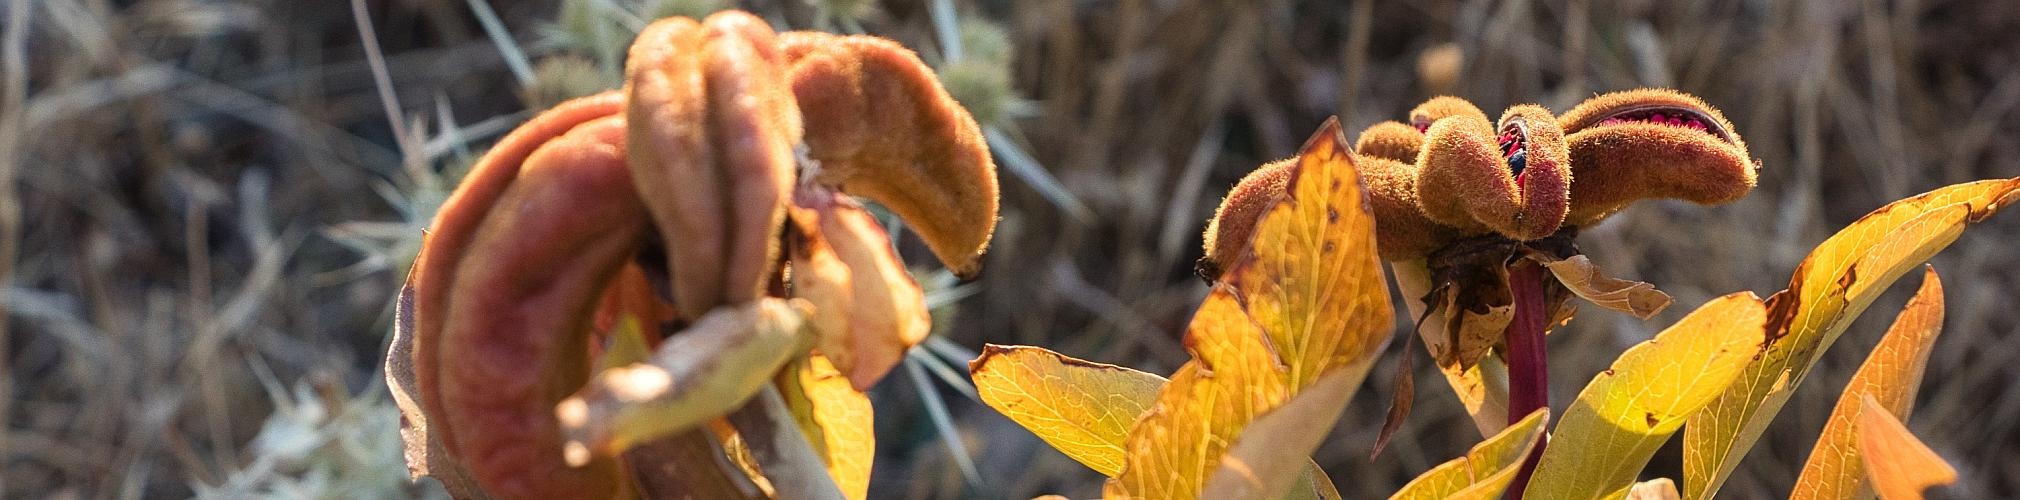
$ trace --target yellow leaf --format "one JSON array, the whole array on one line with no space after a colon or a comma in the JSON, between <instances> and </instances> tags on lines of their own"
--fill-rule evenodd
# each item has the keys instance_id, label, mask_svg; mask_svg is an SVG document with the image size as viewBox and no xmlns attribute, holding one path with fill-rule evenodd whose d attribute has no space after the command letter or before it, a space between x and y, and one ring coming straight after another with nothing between
<instances>
[{"instance_id":1,"label":"yellow leaf","mask_svg":"<svg viewBox=\"0 0 2020 500\"><path fill-rule=\"evenodd\" d=\"M1337 370L1325 376L1278 407L1263 414L1248 425L1234 444L1220 459L1220 463L1207 482L1200 498L1283 498L1294 491L1293 485L1317 468L1306 468L1311 453L1326 434L1313 429L1329 428L1339 417L1355 389L1347 383L1359 384L1358 378L1344 370ZM1309 483L1305 489L1295 491L1299 498L1324 495L1332 490L1329 483L1315 491ZM1286 453L1287 450L1305 450L1301 453Z\"/></svg>"},{"instance_id":2,"label":"yellow leaf","mask_svg":"<svg viewBox=\"0 0 2020 500\"><path fill-rule=\"evenodd\" d=\"M1238 259L1226 273L1251 320L1269 335L1267 341L1289 371L1288 388L1298 391L1333 369L1358 364L1363 372L1392 333L1392 308L1376 247L1375 224L1360 177L1351 159L1351 149L1335 120L1327 122L1303 147L1287 185L1290 192L1259 220L1248 254Z\"/></svg>"},{"instance_id":3,"label":"yellow leaf","mask_svg":"<svg viewBox=\"0 0 2020 500\"><path fill-rule=\"evenodd\" d=\"M830 476L845 498L856 500L866 498L872 464L875 454L874 415L868 396L852 388L851 381L821 354L814 354L795 361L778 375L776 382L797 423L816 453L820 455Z\"/></svg>"},{"instance_id":4,"label":"yellow leaf","mask_svg":"<svg viewBox=\"0 0 2020 500\"><path fill-rule=\"evenodd\" d=\"M1866 471L1876 491L1882 499L1921 499L1923 490L1929 487L1951 484L1958 478L1953 468L1912 434L1903 424L1870 395L1862 396L1858 433L1859 451L1868 466Z\"/></svg>"},{"instance_id":5,"label":"yellow leaf","mask_svg":"<svg viewBox=\"0 0 2020 500\"><path fill-rule=\"evenodd\" d=\"M1181 367L1158 396L1156 404L1128 433L1125 468L1104 488L1108 495L1153 498L1198 498L1222 464L1222 458L1253 420L1276 409L1326 376L1343 374L1330 381L1342 406L1358 386L1391 332L1391 309L1375 246L1374 223L1350 150L1335 121L1329 121L1303 148L1282 197L1258 222L1248 250L1223 272L1223 282L1210 293L1189 324L1185 342L1195 358ZM1309 445L1295 443L1240 457L1242 462L1263 467L1281 467L1294 462L1277 457L1307 457L1316 445L1316 438ZM1277 470L1253 469L1247 474L1273 483L1285 476ZM1306 430L1321 437L1331 426L1329 421ZM1281 491L1281 484L1262 484L1257 491Z\"/></svg>"},{"instance_id":6,"label":"yellow leaf","mask_svg":"<svg viewBox=\"0 0 2020 500\"><path fill-rule=\"evenodd\" d=\"M1738 292L1712 300L1651 339L1628 349L1605 371L1594 377L1564 414L1525 491L1527 498L1594 498L1631 486L1654 452L1695 413L1718 397L1759 351L1757 336L1766 318L1764 304L1750 292Z\"/></svg>"},{"instance_id":7,"label":"yellow leaf","mask_svg":"<svg viewBox=\"0 0 2020 500\"><path fill-rule=\"evenodd\" d=\"M1081 360L1037 347L986 345L980 357L970 363L971 375L984 403L998 410L1066 455L1109 477L1119 473L1124 462L1124 445L1130 425L1155 402L1160 388L1167 382L1163 377L1129 368ZM1338 495L1318 465L1307 460L1293 492L1311 491L1314 498L1337 499Z\"/></svg>"},{"instance_id":8,"label":"yellow leaf","mask_svg":"<svg viewBox=\"0 0 2020 500\"><path fill-rule=\"evenodd\" d=\"M1684 435L1685 498L1710 498L1788 400L1817 358L1878 294L1910 268L1955 241L1966 225L1983 220L2020 194L2020 178L1953 185L1886 205L1848 226L1816 247L1797 269L1788 288L1770 298L1770 321L1765 331L1768 348L1719 399L1693 418Z\"/></svg>"},{"instance_id":9,"label":"yellow leaf","mask_svg":"<svg viewBox=\"0 0 2020 500\"><path fill-rule=\"evenodd\" d=\"M1543 408L1470 449L1467 454L1439 465L1422 474L1391 496L1390 500L1487 500L1501 498L1525 459L1543 435L1549 420L1549 408Z\"/></svg>"},{"instance_id":10,"label":"yellow leaf","mask_svg":"<svg viewBox=\"0 0 2020 500\"><path fill-rule=\"evenodd\" d=\"M1090 362L1072 358L1042 348L1022 346L1002 346L986 344L980 356L970 364L971 376L981 399L1061 452L1104 475L1112 477L1121 471L1124 461L1124 444L1130 425L1152 405L1165 381L1164 377L1119 366Z\"/></svg>"},{"instance_id":11,"label":"yellow leaf","mask_svg":"<svg viewBox=\"0 0 2020 500\"><path fill-rule=\"evenodd\" d=\"M1845 499L1869 497L1871 490L1864 483L1863 461L1856 451L1857 437L1855 430L1863 407L1860 403L1866 395L1876 400L1888 411L1905 419L1911 411L1931 347L1940 333L1944 315L1942 287L1933 268L1927 268L1920 288L1846 386L1818 440L1791 494L1790 499Z\"/></svg>"}]
</instances>

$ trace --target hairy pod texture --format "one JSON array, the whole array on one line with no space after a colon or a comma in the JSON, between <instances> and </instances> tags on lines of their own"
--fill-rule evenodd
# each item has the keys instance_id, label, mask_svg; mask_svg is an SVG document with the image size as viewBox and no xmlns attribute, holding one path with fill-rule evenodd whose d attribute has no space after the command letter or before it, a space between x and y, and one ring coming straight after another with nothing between
<instances>
[{"instance_id":1,"label":"hairy pod texture","mask_svg":"<svg viewBox=\"0 0 2020 500\"><path fill-rule=\"evenodd\" d=\"M1485 121L1489 119L1487 115L1471 102L1461 98L1450 96L1439 96L1428 100L1413 109L1409 114L1410 126L1421 132L1427 132L1432 125L1440 120L1451 117L1470 117Z\"/></svg>"},{"instance_id":2,"label":"hairy pod texture","mask_svg":"<svg viewBox=\"0 0 2020 500\"><path fill-rule=\"evenodd\" d=\"M1510 108L1496 127L1483 120L1463 115L1441 119L1432 125L1418 162L1422 170L1418 180L1418 196L1427 216L1465 232L1493 231L1516 241L1536 240L1554 233L1562 225L1568 205L1567 187L1571 179L1563 138L1554 116L1541 107L1528 105Z\"/></svg>"},{"instance_id":3,"label":"hairy pod texture","mask_svg":"<svg viewBox=\"0 0 2020 500\"><path fill-rule=\"evenodd\" d=\"M1384 121L1371 126L1362 132L1355 143L1355 153L1358 157L1387 159L1401 163L1414 165L1425 138L1425 134L1412 126L1393 121Z\"/></svg>"},{"instance_id":4,"label":"hairy pod texture","mask_svg":"<svg viewBox=\"0 0 2020 500\"><path fill-rule=\"evenodd\" d=\"M996 221L998 189L994 166L978 124L940 85L930 70L913 52L889 40L864 36L846 36L796 31L781 37L782 50L791 62L791 85L807 124L806 144L811 157L822 165L814 181L879 202L907 220L938 258L957 275L969 278L979 271L980 255L986 249Z\"/></svg>"},{"instance_id":5,"label":"hairy pod texture","mask_svg":"<svg viewBox=\"0 0 2020 500\"><path fill-rule=\"evenodd\" d=\"M1257 222L1287 191L1290 174L1297 163L1295 157L1269 163L1248 174L1236 184L1220 204L1204 233L1204 255L1195 268L1199 276L1209 281L1217 280L1222 272L1247 249Z\"/></svg>"},{"instance_id":6,"label":"hairy pod texture","mask_svg":"<svg viewBox=\"0 0 2020 500\"><path fill-rule=\"evenodd\" d=\"M1757 170L1742 139L1719 111L1688 94L1666 89L1643 89L1603 94L1587 100L1560 117L1566 134L1575 176L1570 188L1571 207L1566 223L1588 227L1636 200L1648 198L1675 198L1702 204L1724 204L1744 196L1756 183Z\"/></svg>"},{"instance_id":7,"label":"hairy pod texture","mask_svg":"<svg viewBox=\"0 0 2020 500\"><path fill-rule=\"evenodd\" d=\"M784 77L782 57L770 28L750 14L733 11L717 14L700 23L684 18L663 19L647 27L632 47L626 70L631 167L637 180L634 186L648 207L662 237L666 239L674 302L685 318L694 318L718 305L746 302L762 294L778 254L776 243L796 165L794 149L802 134L797 110Z\"/></svg>"}]
</instances>

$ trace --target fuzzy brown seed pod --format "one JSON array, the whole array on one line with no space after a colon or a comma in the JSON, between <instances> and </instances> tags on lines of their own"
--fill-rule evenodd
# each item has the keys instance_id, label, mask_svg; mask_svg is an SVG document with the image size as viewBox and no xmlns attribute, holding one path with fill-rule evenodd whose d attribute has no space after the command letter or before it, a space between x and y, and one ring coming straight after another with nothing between
<instances>
[{"instance_id":1,"label":"fuzzy brown seed pod","mask_svg":"<svg viewBox=\"0 0 2020 500\"><path fill-rule=\"evenodd\" d=\"M1356 162L1368 191L1370 204L1376 219L1377 227L1378 250L1382 259L1393 261L1420 257L1448 244L1459 236L1455 230L1432 221L1422 211L1416 190L1418 171L1416 165L1385 158L1361 156Z\"/></svg>"},{"instance_id":2,"label":"fuzzy brown seed pod","mask_svg":"<svg viewBox=\"0 0 2020 500\"><path fill-rule=\"evenodd\" d=\"M1363 131L1357 139L1355 147L1356 156L1387 159L1406 164L1414 164L1425 139L1424 133L1409 125L1393 121L1384 121L1373 125Z\"/></svg>"},{"instance_id":3,"label":"fuzzy brown seed pod","mask_svg":"<svg viewBox=\"0 0 2020 500\"><path fill-rule=\"evenodd\" d=\"M1646 198L1676 198L1703 204L1722 204L1743 197L1756 183L1756 170L1743 141L1723 115L1694 96L1668 89L1640 89L1601 95L1584 101L1559 119L1566 133L1574 178L1570 188L1571 205L1566 223L1579 226L1593 225L1633 201Z\"/></svg>"},{"instance_id":4,"label":"fuzzy brown seed pod","mask_svg":"<svg viewBox=\"0 0 2020 500\"><path fill-rule=\"evenodd\" d=\"M1508 109L1497 128L1483 120L1462 115L1443 118L1433 124L1418 162L1421 169L1417 187L1422 208L1430 218L1469 235L1492 231L1517 241L1537 240L1555 232L1563 223L1568 204L1569 164L1563 137L1554 116L1540 106L1524 105Z\"/></svg>"},{"instance_id":5,"label":"fuzzy brown seed pod","mask_svg":"<svg viewBox=\"0 0 2020 500\"><path fill-rule=\"evenodd\" d=\"M1204 255L1195 268L1201 277L1208 280L1217 280L1221 272L1247 249L1257 222L1286 192L1290 172L1296 167L1296 157L1268 163L1249 173L1233 187L1220 204L1204 232Z\"/></svg>"},{"instance_id":6,"label":"fuzzy brown seed pod","mask_svg":"<svg viewBox=\"0 0 2020 500\"><path fill-rule=\"evenodd\" d=\"M1409 115L1409 125L1421 132L1427 132L1431 125L1444 118L1459 116L1476 118L1482 121L1488 121L1487 115L1471 102L1461 98L1450 96L1439 96L1428 100L1413 109Z\"/></svg>"},{"instance_id":7,"label":"fuzzy brown seed pod","mask_svg":"<svg viewBox=\"0 0 2020 500\"><path fill-rule=\"evenodd\" d=\"M650 24L632 47L626 70L631 165L639 195L646 201L662 237L667 239L675 302L684 318L694 318L718 305L744 302L761 296L777 256L777 236L797 166L793 149L800 135L799 115L787 85L775 36L764 22L746 13L732 11L715 14L699 25L687 18L671 18Z\"/></svg>"},{"instance_id":8,"label":"fuzzy brown seed pod","mask_svg":"<svg viewBox=\"0 0 2020 500\"><path fill-rule=\"evenodd\" d=\"M879 202L904 219L951 271L966 278L977 273L997 218L998 186L993 163L978 124L940 85L930 70L913 52L889 40L865 36L845 36L808 32L791 32L781 37L781 47L791 65L791 82L807 127L806 144L810 156L822 165L815 182Z\"/></svg>"},{"instance_id":9,"label":"fuzzy brown seed pod","mask_svg":"<svg viewBox=\"0 0 2020 500\"><path fill-rule=\"evenodd\" d=\"M499 198L520 175L522 167L538 148L589 121L617 115L623 110L623 96L615 91L561 103L509 133L473 165L471 171L439 210L414 265L415 314L414 357L416 385L424 411L438 417L443 411L437 366L440 355L440 341L449 305L451 284L480 223L498 202ZM447 447L457 442L453 429L437 425L433 431Z\"/></svg>"},{"instance_id":10,"label":"fuzzy brown seed pod","mask_svg":"<svg viewBox=\"0 0 2020 500\"><path fill-rule=\"evenodd\" d=\"M616 493L619 478L615 461L605 458L572 468L563 459L563 438L552 407L581 385L589 373L586 337L591 316L606 286L643 242L646 226L643 205L633 194L625 158L623 117L612 116L585 123L537 148L527 159L515 180L499 195L495 209L477 225L466 255L456 269L435 365L439 369L442 428L459 430L451 449L488 493L499 498L606 498Z\"/></svg>"}]
</instances>

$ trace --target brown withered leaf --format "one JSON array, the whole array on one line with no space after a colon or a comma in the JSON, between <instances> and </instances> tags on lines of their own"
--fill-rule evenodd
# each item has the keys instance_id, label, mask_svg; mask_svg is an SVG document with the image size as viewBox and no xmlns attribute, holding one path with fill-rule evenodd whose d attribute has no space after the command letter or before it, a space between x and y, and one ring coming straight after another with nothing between
<instances>
[{"instance_id":1,"label":"brown withered leaf","mask_svg":"<svg viewBox=\"0 0 2020 500\"><path fill-rule=\"evenodd\" d=\"M396 302L394 325L391 342L383 366L389 391L401 414L400 432L410 480L418 480L424 476L436 478L453 497L463 499L487 498L483 492L460 465L450 457L438 437L431 435L431 423L416 397L415 371L413 351L415 333L413 274L409 274L409 284L402 287Z\"/></svg>"},{"instance_id":2,"label":"brown withered leaf","mask_svg":"<svg viewBox=\"0 0 2020 500\"><path fill-rule=\"evenodd\" d=\"M1447 323L1437 314L1426 314L1430 306L1446 307L1441 303L1427 304L1424 299L1431 296L1431 274L1423 258L1407 261L1390 262L1390 267L1411 316L1420 320L1414 327L1455 396L1459 399L1483 436L1495 436L1507 426L1507 407L1508 395L1506 368L1497 357L1486 356L1469 366L1437 362L1439 354L1450 347L1438 348L1429 345L1435 341L1451 346Z\"/></svg>"},{"instance_id":3,"label":"brown withered leaf","mask_svg":"<svg viewBox=\"0 0 2020 500\"><path fill-rule=\"evenodd\" d=\"M1633 315L1641 319L1648 319L1671 304L1672 298L1649 283L1615 278L1606 275L1584 255L1576 255L1563 259L1556 259L1539 252L1531 254L1531 258L1539 261L1552 273L1561 284L1574 294L1596 305L1612 310Z\"/></svg>"},{"instance_id":4,"label":"brown withered leaf","mask_svg":"<svg viewBox=\"0 0 2020 500\"><path fill-rule=\"evenodd\" d=\"M816 325L831 324L832 320L820 315L844 313L848 326L846 341L826 341L823 346L845 354L829 354L858 390L866 390L903 359L906 350L920 342L930 333L931 325L922 290L912 278L894 251L887 234L869 213L847 196L828 192L825 198L819 193L799 197L798 203L816 214L819 237L848 272L847 308L816 312ZM840 299L828 298L832 303L840 303Z\"/></svg>"}]
</instances>

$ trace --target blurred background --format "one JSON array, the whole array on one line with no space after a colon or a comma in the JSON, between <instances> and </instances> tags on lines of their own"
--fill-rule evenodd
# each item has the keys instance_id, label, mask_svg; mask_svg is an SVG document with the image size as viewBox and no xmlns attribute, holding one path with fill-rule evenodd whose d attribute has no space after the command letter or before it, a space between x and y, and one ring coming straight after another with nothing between
<instances>
[{"instance_id":1,"label":"blurred background","mask_svg":"<svg viewBox=\"0 0 2020 500\"><path fill-rule=\"evenodd\" d=\"M778 27L881 34L915 47L986 126L1003 173L1003 217L981 279L961 285L944 278L913 236L900 243L935 299L936 337L875 389L879 447L874 498L1027 498L1039 494L1096 497L1101 479L973 399L962 362L984 343L1039 344L1078 357L1167 373L1186 359L1178 335L1206 288L1191 272L1205 219L1234 181L1260 163L1287 156L1328 116L1339 115L1351 131L1402 114L1430 95L1459 94L1490 111L1529 101L1560 111L1598 92L1648 86L1681 88L1724 110L1762 163L1760 187L1740 203L1710 208L1671 202L1642 203L1582 236L1584 251L1616 276L1655 282L1679 303L1647 323L1591 307L1550 339L1556 407L1620 352L1717 294L1778 291L1811 245L1882 203L1947 184L2020 173L2020 3L1992 0L1301 2L1274 0L777 0L740 3L700 0L463 1L0 0L0 334L5 498L117 498L190 496L391 497L440 493L405 483L393 410L378 375L394 296L430 215L472 159L503 132L559 99L614 87L630 35L652 18L736 7L756 11ZM1949 294L1948 319L1909 426L1962 473L1947 497L1992 498L2020 496L2020 311L2020 215L2005 214L1976 227L1934 261ZM1428 362L1418 362L1416 411L1381 458L1367 458L1393 390L1395 342L1316 456L1348 498L1380 497L1480 438ZM1723 491L1735 499L1785 496L1843 384L1919 280L1900 282L1830 352ZM1651 464L1649 476L1680 477L1675 443Z\"/></svg>"}]
</instances>

